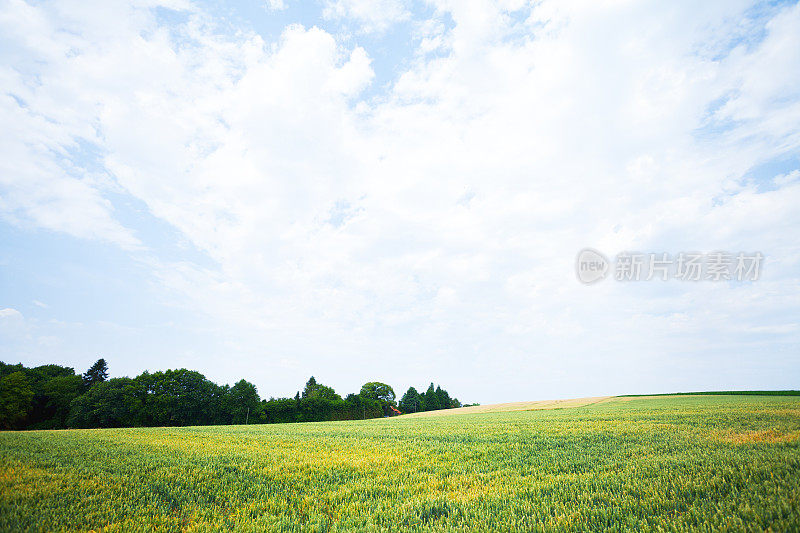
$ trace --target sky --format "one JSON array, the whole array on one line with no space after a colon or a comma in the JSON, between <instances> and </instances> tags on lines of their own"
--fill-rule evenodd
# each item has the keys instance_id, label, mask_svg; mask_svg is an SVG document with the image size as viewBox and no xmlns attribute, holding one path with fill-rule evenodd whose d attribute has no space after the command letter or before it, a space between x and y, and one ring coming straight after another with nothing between
<instances>
[{"instance_id":1,"label":"sky","mask_svg":"<svg viewBox=\"0 0 800 533\"><path fill-rule=\"evenodd\" d=\"M468 0L131 0L0 1L0 361L30 365L58 363L83 371L102 356L112 377L183 367L200 371L217 383L251 380L263 397L292 396L311 375L345 395L376 379L402 391L436 382L464 402L495 402L675 391L800 388L800 5L794 2L707 1L691 2ZM760 252L765 257L757 280L578 281L575 256L587 246L605 253Z\"/></svg>"}]
</instances>

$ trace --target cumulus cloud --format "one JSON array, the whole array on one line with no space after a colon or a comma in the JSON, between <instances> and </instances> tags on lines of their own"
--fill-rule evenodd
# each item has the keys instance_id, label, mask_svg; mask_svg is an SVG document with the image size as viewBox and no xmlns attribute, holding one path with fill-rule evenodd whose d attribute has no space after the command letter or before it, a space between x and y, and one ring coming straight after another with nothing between
<instances>
[{"instance_id":1,"label":"cumulus cloud","mask_svg":"<svg viewBox=\"0 0 800 533\"><path fill-rule=\"evenodd\" d=\"M270 9L275 10L282 10L286 9L287 5L285 1L283 0L268 0L267 3Z\"/></svg>"},{"instance_id":2,"label":"cumulus cloud","mask_svg":"<svg viewBox=\"0 0 800 533\"><path fill-rule=\"evenodd\" d=\"M253 33L224 34L198 7L180 6L186 21L167 27L151 9L114 4L97 12L81 5L11 3L0 21L8 40L1 73L8 86L1 109L15 129L5 132L0 209L7 220L119 244L148 264L158 285L174 304L213 316L233 353L263 367L262 380L298 379L316 367L353 390L364 375L388 375L387 360L403 359L385 379L404 382L445 373L464 391L488 390L482 398L503 399L502 386L521 399L530 376L548 376L540 394L555 395L567 385L585 394L614 392L633 378L665 388L664 369L693 368L702 376L732 349L763 355L776 346L796 345L799 253L793 235L800 226L800 186L790 170L769 177L769 187L751 181L748 172L773 158L798 153L800 110L799 6L776 8L752 23L750 40L739 39L749 6L744 2L718 2L701 6L579 2L475 2L434 2L429 19L414 25L414 51L397 80L375 98L363 95L375 76L369 50L317 27L291 25L272 43ZM748 285L613 284L587 288L574 281L574 254L585 245L607 251L762 250L769 258L764 281ZM213 260L211 265L169 261L141 251L148 238L120 222L110 198L120 194L134 197ZM356 22L364 32L379 32L412 14L401 2L327 2L324 16ZM503 384L481 384L487 375ZM599 371L608 383L592 382Z\"/></svg>"},{"instance_id":3,"label":"cumulus cloud","mask_svg":"<svg viewBox=\"0 0 800 533\"><path fill-rule=\"evenodd\" d=\"M326 0L323 15L328 18L352 22L356 24L359 31L365 33L382 32L388 29L393 24L409 19L411 15L404 0Z\"/></svg>"}]
</instances>

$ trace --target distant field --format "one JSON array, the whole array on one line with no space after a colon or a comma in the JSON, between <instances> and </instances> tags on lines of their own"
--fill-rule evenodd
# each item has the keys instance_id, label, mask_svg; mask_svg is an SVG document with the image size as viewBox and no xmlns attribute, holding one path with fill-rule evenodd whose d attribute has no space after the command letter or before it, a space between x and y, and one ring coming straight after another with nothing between
<instances>
[{"instance_id":1,"label":"distant field","mask_svg":"<svg viewBox=\"0 0 800 533\"><path fill-rule=\"evenodd\" d=\"M500 531L677 530L700 529L798 531L800 520L800 398L789 396L711 396L597 399L528 410L322 423L279 425L0 433L0 530L213 531Z\"/></svg>"},{"instance_id":2,"label":"distant field","mask_svg":"<svg viewBox=\"0 0 800 533\"><path fill-rule=\"evenodd\" d=\"M404 417L408 418L466 414L491 413L514 411L539 410L542 409L555 409L579 407L611 399L613 397L594 397L574 399L551 400L507 403L474 406L406 414Z\"/></svg>"},{"instance_id":3,"label":"distant field","mask_svg":"<svg viewBox=\"0 0 800 533\"><path fill-rule=\"evenodd\" d=\"M682 392L658 394L638 395L624 395L619 397L643 397L670 396L693 395L739 395L762 396L800 396L800 390L738 390L736 391L712 391L690 392Z\"/></svg>"}]
</instances>

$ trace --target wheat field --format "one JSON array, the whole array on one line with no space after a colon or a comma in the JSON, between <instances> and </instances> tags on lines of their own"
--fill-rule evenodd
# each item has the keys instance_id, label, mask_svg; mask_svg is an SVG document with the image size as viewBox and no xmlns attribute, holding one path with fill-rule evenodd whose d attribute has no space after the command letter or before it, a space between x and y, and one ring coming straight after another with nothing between
<instances>
[{"instance_id":1,"label":"wheat field","mask_svg":"<svg viewBox=\"0 0 800 533\"><path fill-rule=\"evenodd\" d=\"M345 422L208 427L0 432L0 531L566 531L800 530L800 401L797 397L687 396L677 397L595 399L547 409L530 403L528 410L478 412Z\"/></svg>"}]
</instances>

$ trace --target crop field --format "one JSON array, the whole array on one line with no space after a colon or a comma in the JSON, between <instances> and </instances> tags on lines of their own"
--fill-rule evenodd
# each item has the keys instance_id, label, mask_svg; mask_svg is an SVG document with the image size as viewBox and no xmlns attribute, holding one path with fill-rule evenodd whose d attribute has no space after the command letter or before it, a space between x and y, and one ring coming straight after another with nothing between
<instances>
[{"instance_id":1,"label":"crop field","mask_svg":"<svg viewBox=\"0 0 800 533\"><path fill-rule=\"evenodd\" d=\"M767 530L800 530L800 397L735 396L666 396L647 398L610 398L572 407L325 423L148 429L0 432L0 530L213 531L410 531Z\"/></svg>"},{"instance_id":2,"label":"crop field","mask_svg":"<svg viewBox=\"0 0 800 533\"><path fill-rule=\"evenodd\" d=\"M470 414L504 412L513 411L528 411L546 409L559 409L576 407L580 407L604 401L610 400L614 397L591 397L587 398L518 402L462 407L436 411L427 411L407 414L407 418L422 417L430 417L447 416L459 414Z\"/></svg>"}]
</instances>

